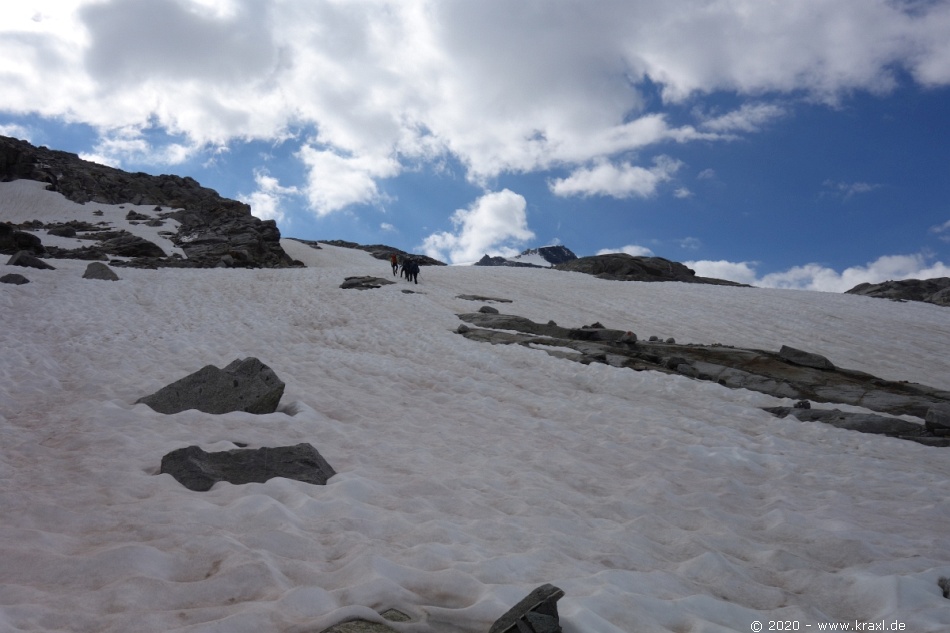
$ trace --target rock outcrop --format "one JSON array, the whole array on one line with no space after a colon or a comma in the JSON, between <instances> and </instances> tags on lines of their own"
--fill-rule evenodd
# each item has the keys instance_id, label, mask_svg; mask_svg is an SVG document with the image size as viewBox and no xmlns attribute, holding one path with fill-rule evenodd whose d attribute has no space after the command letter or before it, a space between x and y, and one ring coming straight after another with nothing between
<instances>
[{"instance_id":1,"label":"rock outcrop","mask_svg":"<svg viewBox=\"0 0 950 633\"><path fill-rule=\"evenodd\" d=\"M126 237L100 248L101 252L136 258L124 265L150 267L170 266L181 267L215 267L223 265L241 267L288 267L294 263L279 245L280 234L274 221L255 218L247 204L221 197L214 190L203 187L192 178L169 175L155 176L143 173L131 173L80 159L76 154L36 147L24 141L0 136L0 181L28 179L46 183L49 190L58 192L76 203L156 205L157 218L131 218L136 221L160 223L170 218L180 222L178 232L170 239L186 253L187 259L168 257L157 245L131 244ZM0 249L3 245L3 231L0 229ZM51 256L72 256L60 252ZM85 259L99 259L86 253Z\"/></svg>"},{"instance_id":2,"label":"rock outcrop","mask_svg":"<svg viewBox=\"0 0 950 633\"><path fill-rule=\"evenodd\" d=\"M928 428L917 423L894 417L864 413L844 412L837 409L826 409L783 407L768 407L763 409L779 418L791 417L803 422L820 422L837 428L912 440L932 446L950 447L950 437L942 437Z\"/></svg>"},{"instance_id":3,"label":"rock outcrop","mask_svg":"<svg viewBox=\"0 0 950 633\"><path fill-rule=\"evenodd\" d=\"M950 277L944 277L922 280L911 279L896 281L887 281L876 284L864 283L856 286L845 293L852 294L891 299L897 301L920 301L942 306L950 306Z\"/></svg>"},{"instance_id":4,"label":"rock outcrop","mask_svg":"<svg viewBox=\"0 0 950 633\"><path fill-rule=\"evenodd\" d=\"M28 252L34 255L41 255L46 254L46 250L43 246L40 238L33 234L26 231L20 230L6 222L0 222L0 253L11 254L22 251Z\"/></svg>"},{"instance_id":5,"label":"rock outcrop","mask_svg":"<svg viewBox=\"0 0 950 633\"><path fill-rule=\"evenodd\" d=\"M216 482L225 481L234 484L263 483L274 477L282 477L317 485L324 485L336 472L311 444L303 443L294 446L241 449L211 453L206 452L196 445L171 451L162 458L160 474L170 474L185 487L194 491L208 491Z\"/></svg>"},{"instance_id":6,"label":"rock outcrop","mask_svg":"<svg viewBox=\"0 0 950 633\"><path fill-rule=\"evenodd\" d=\"M603 279L612 280L654 282L671 281L748 287L747 285L725 280L695 276L695 271L682 264L659 257L632 256L624 253L613 253L575 259L555 266L557 270L581 272Z\"/></svg>"},{"instance_id":7,"label":"rock outcrop","mask_svg":"<svg viewBox=\"0 0 950 633\"><path fill-rule=\"evenodd\" d=\"M903 381L888 381L863 372L837 367L824 356L784 346L780 352L722 346L639 340L633 332L601 327L564 328L551 323L543 324L515 315L476 312L457 315L464 323L456 332L469 339L497 344L517 344L547 351L550 355L586 364L601 363L638 370L650 370L716 382L727 387L757 391L781 398L853 405L892 415L931 416L934 429L947 415L946 424L950 427L950 417L939 405L950 406L950 392ZM937 435L934 431L917 423L918 436ZM899 436L913 439L911 429L902 429Z\"/></svg>"},{"instance_id":8,"label":"rock outcrop","mask_svg":"<svg viewBox=\"0 0 950 633\"><path fill-rule=\"evenodd\" d=\"M557 607L557 601L565 595L563 590L550 584L544 584L531 592L495 622L489 630L489 633L560 633L562 630L559 624L559 617Z\"/></svg>"},{"instance_id":9,"label":"rock outcrop","mask_svg":"<svg viewBox=\"0 0 950 633\"><path fill-rule=\"evenodd\" d=\"M213 414L220 414L237 411L259 414L273 413L277 408L285 386L272 370L256 358L236 359L223 369L210 365L171 384L150 395L137 400L135 404L142 403L161 413L172 414L191 409Z\"/></svg>"}]
</instances>

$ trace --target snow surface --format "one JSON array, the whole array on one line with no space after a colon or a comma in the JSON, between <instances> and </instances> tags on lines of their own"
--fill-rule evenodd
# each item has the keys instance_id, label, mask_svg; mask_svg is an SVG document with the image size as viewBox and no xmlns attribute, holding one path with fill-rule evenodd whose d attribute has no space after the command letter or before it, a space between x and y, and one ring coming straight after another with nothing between
<instances>
[{"instance_id":1,"label":"snow surface","mask_svg":"<svg viewBox=\"0 0 950 633\"><path fill-rule=\"evenodd\" d=\"M382 621L377 613L396 607L414 620L390 625L401 632L481 632L538 584L550 582L567 592L558 604L565 633L750 631L753 621L797 619L803 632L825 622L902 622L913 633L950 631L950 606L936 583L950 572L950 451L770 416L758 407L789 402L680 377L565 361L531 348L475 343L455 334L459 314L481 306L455 297L468 293L512 299L501 311L571 327L591 323L690 342L778 349L783 343L825 355L840 366L950 389L950 311L933 305L813 292L664 283L609 282L578 273L507 267L423 267L419 281L364 291L339 289L346 275L390 275L389 265L361 251L283 241L288 253L311 267L281 270L117 269L120 282L81 280L87 262L51 259L55 271L0 267L32 279L26 286L0 285L0 517L0 631L313 633L352 617ZM158 471L163 454L194 443L211 452L233 449L238 441L254 448L312 442L339 473L324 487L278 478L257 485L216 484L208 493L192 492ZM210 363L219 366L247 356L259 357L287 383L280 410L270 415L183 413L164 416L134 401Z\"/></svg>"},{"instance_id":2,"label":"snow surface","mask_svg":"<svg viewBox=\"0 0 950 633\"><path fill-rule=\"evenodd\" d=\"M512 257L506 258L510 261L526 264L531 264L545 268L549 268L552 266L551 262L547 261L541 254L535 251L535 252L524 253Z\"/></svg>"}]
</instances>

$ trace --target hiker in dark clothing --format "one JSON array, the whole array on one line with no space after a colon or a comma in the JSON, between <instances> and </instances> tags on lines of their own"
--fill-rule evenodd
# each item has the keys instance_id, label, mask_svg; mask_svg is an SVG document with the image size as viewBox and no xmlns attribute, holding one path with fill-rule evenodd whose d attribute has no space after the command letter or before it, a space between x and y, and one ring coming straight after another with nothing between
<instances>
[{"instance_id":1,"label":"hiker in dark clothing","mask_svg":"<svg viewBox=\"0 0 950 633\"><path fill-rule=\"evenodd\" d=\"M400 278L404 277L408 278L407 266L409 262L409 258L404 256L401 260L400 272L399 273Z\"/></svg>"},{"instance_id":2,"label":"hiker in dark clothing","mask_svg":"<svg viewBox=\"0 0 950 633\"><path fill-rule=\"evenodd\" d=\"M418 275L420 271L420 267L418 262L414 259L410 259L407 270L408 274L407 278L412 280L416 284L418 284Z\"/></svg>"}]
</instances>

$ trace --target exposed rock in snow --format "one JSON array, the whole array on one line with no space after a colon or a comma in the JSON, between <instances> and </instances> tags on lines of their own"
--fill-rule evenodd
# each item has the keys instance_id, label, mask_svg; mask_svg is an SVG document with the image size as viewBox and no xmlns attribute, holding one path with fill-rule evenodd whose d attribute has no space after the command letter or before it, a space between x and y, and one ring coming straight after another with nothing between
<instances>
[{"instance_id":1,"label":"exposed rock in snow","mask_svg":"<svg viewBox=\"0 0 950 633\"><path fill-rule=\"evenodd\" d=\"M696 276L694 271L682 264L659 257L634 256L623 253L607 254L580 258L554 266L559 270L581 272L593 275L599 278L610 280L655 282L662 281L673 281L735 286L746 285L730 281Z\"/></svg>"},{"instance_id":2,"label":"exposed rock in snow","mask_svg":"<svg viewBox=\"0 0 950 633\"><path fill-rule=\"evenodd\" d=\"M720 346L650 342L637 342L634 333L599 327L571 328L540 324L520 316L478 313L458 314L461 320L485 329L470 328L461 334L467 338L494 343L525 345L536 349L553 348L551 354L585 363L602 363L639 370L646 369L680 374L695 379L713 381L730 388L754 390L778 397L847 404L898 415L911 415L923 418L935 404L950 404L950 392L912 383L887 381L863 372L837 368L822 356L786 347L780 353ZM576 354L565 354L563 348L575 350Z\"/></svg>"},{"instance_id":3,"label":"exposed rock in snow","mask_svg":"<svg viewBox=\"0 0 950 633\"><path fill-rule=\"evenodd\" d=\"M923 280L909 279L896 281L892 280L876 284L862 283L847 291L846 294L853 294L892 299L898 301L920 301L943 306L950 306L950 277L942 277Z\"/></svg>"},{"instance_id":4,"label":"exposed rock in snow","mask_svg":"<svg viewBox=\"0 0 950 633\"><path fill-rule=\"evenodd\" d=\"M207 491L218 481L226 481L233 484L262 483L274 477L282 477L323 486L336 472L311 444L302 443L294 446L276 447L265 447L257 449L237 449L228 451L208 453L197 446L191 446L170 452L163 457L160 472L164 474L170 474L185 487L194 491Z\"/></svg>"},{"instance_id":5,"label":"exposed rock in snow","mask_svg":"<svg viewBox=\"0 0 950 633\"><path fill-rule=\"evenodd\" d=\"M210 365L171 384L150 395L139 399L136 403L144 403L160 413L172 414L191 409L196 409L207 413L218 414L234 411L241 411L257 414L264 414L276 411L285 386L272 370L256 358L236 359L223 369Z\"/></svg>"},{"instance_id":6,"label":"exposed rock in snow","mask_svg":"<svg viewBox=\"0 0 950 633\"><path fill-rule=\"evenodd\" d=\"M110 268L105 264L101 262L91 262L87 267L83 277L85 279L118 281L119 279L118 275Z\"/></svg>"}]
</instances>

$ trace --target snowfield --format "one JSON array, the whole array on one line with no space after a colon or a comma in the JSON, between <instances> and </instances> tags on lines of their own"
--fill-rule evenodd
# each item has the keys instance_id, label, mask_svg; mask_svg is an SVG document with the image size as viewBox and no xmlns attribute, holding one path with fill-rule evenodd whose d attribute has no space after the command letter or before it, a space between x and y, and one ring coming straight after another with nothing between
<instances>
[{"instance_id":1,"label":"snowfield","mask_svg":"<svg viewBox=\"0 0 950 633\"><path fill-rule=\"evenodd\" d=\"M569 362L526 347L485 345L457 336L458 315L484 305L456 298L463 293L511 299L500 311L571 327L592 323L688 342L776 349L785 344L825 355L837 365L950 390L950 310L938 306L825 293L665 283L610 282L577 273L510 267L423 267L419 280L362 292L338 288L347 275L391 276L389 264L360 251L283 240L288 253L309 267L289 270L116 270L120 282L81 280L87 261L51 260L53 272L1 266L32 279L26 286L0 285L0 517L0 631L314 633L353 617L383 622L378 613L394 607L413 618L390 626L405 633L481 633L530 590L548 581L566 591L558 606L565 633L708 633L752 630L753 622L798 621L803 632L828 622L900 622L913 633L950 631L950 605L936 582L950 573L950 450L773 417L758 408L791 402L676 376ZM193 443L209 451L303 443L311 442L339 473L324 487L278 478L263 484L216 484L209 492L195 493L158 471L162 455ZM253 355L269 365L287 385L278 413L160 414L134 401L208 364L220 366Z\"/></svg>"}]
</instances>

